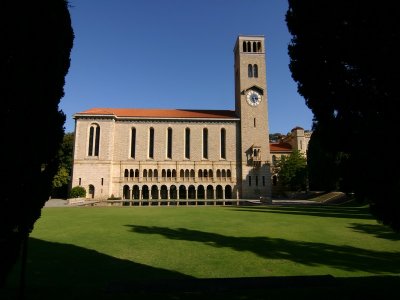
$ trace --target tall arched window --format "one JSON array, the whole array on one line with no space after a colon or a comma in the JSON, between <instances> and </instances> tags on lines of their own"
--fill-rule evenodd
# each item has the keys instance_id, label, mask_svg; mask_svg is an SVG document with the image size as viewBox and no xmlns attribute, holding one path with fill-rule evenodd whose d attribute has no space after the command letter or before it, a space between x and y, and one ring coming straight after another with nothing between
<instances>
[{"instance_id":1,"label":"tall arched window","mask_svg":"<svg viewBox=\"0 0 400 300\"><path fill-rule=\"evenodd\" d=\"M253 67L250 63L248 66L248 77L251 78L253 77Z\"/></svg>"},{"instance_id":2,"label":"tall arched window","mask_svg":"<svg viewBox=\"0 0 400 300\"><path fill-rule=\"evenodd\" d=\"M203 130L203 157L204 159L208 159L208 130L209 129L205 128Z\"/></svg>"},{"instance_id":3,"label":"tall arched window","mask_svg":"<svg viewBox=\"0 0 400 300\"><path fill-rule=\"evenodd\" d=\"M89 130L88 156L99 156L99 152L100 134L100 126L96 124L92 124Z\"/></svg>"},{"instance_id":4,"label":"tall arched window","mask_svg":"<svg viewBox=\"0 0 400 300\"><path fill-rule=\"evenodd\" d=\"M259 65L255 64L253 66L253 74L255 78L258 78L258 66Z\"/></svg>"},{"instance_id":5,"label":"tall arched window","mask_svg":"<svg viewBox=\"0 0 400 300\"><path fill-rule=\"evenodd\" d=\"M247 52L247 44L244 40L243 43L243 52Z\"/></svg>"},{"instance_id":6,"label":"tall arched window","mask_svg":"<svg viewBox=\"0 0 400 300\"><path fill-rule=\"evenodd\" d=\"M256 42L253 42L253 52L257 52L257 46Z\"/></svg>"},{"instance_id":7,"label":"tall arched window","mask_svg":"<svg viewBox=\"0 0 400 300\"><path fill-rule=\"evenodd\" d=\"M154 128L150 128L149 133L149 152L148 154L149 158L154 158Z\"/></svg>"},{"instance_id":8,"label":"tall arched window","mask_svg":"<svg viewBox=\"0 0 400 300\"><path fill-rule=\"evenodd\" d=\"M258 42L257 45L257 52L261 52L261 42Z\"/></svg>"},{"instance_id":9,"label":"tall arched window","mask_svg":"<svg viewBox=\"0 0 400 300\"><path fill-rule=\"evenodd\" d=\"M221 130L221 134L220 141L221 142L220 153L221 158L226 159L226 131L223 127Z\"/></svg>"},{"instance_id":10,"label":"tall arched window","mask_svg":"<svg viewBox=\"0 0 400 300\"><path fill-rule=\"evenodd\" d=\"M187 128L185 130L185 157L186 159L190 159L190 130L191 129Z\"/></svg>"},{"instance_id":11,"label":"tall arched window","mask_svg":"<svg viewBox=\"0 0 400 300\"><path fill-rule=\"evenodd\" d=\"M168 128L167 131L167 158L171 159L172 157L172 128Z\"/></svg>"},{"instance_id":12,"label":"tall arched window","mask_svg":"<svg viewBox=\"0 0 400 300\"><path fill-rule=\"evenodd\" d=\"M131 131L131 158L135 158L136 142L136 128L132 128Z\"/></svg>"}]
</instances>

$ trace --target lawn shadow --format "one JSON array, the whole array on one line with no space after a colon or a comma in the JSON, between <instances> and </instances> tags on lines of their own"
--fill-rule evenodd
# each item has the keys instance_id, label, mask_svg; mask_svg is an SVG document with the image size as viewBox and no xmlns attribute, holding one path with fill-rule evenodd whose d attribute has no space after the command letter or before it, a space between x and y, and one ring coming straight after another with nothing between
<instances>
[{"instance_id":1,"label":"lawn shadow","mask_svg":"<svg viewBox=\"0 0 400 300\"><path fill-rule=\"evenodd\" d=\"M188 229L184 228L171 228L152 226L127 225L134 233L151 234L161 235L169 239L190 241L202 243L214 247L225 247L230 248L236 251L248 251L267 259L283 259L310 266L324 265L348 271L360 271L369 272L375 274L400 273L400 252L395 253L391 252L368 250L351 246L341 245L333 245L321 243L297 241L292 241L279 238L261 237L243 237L227 236L215 233Z\"/></svg>"},{"instance_id":2,"label":"lawn shadow","mask_svg":"<svg viewBox=\"0 0 400 300\"><path fill-rule=\"evenodd\" d=\"M376 236L375 237L389 240L398 241L400 240L400 233L397 233L393 231L390 227L379 224L370 224L350 223L352 225L348 227L350 228L357 232L364 233L372 235Z\"/></svg>"},{"instance_id":3,"label":"lawn shadow","mask_svg":"<svg viewBox=\"0 0 400 300\"><path fill-rule=\"evenodd\" d=\"M319 205L273 205L271 206L233 207L230 209L241 211L263 213L274 213L281 214L298 215L302 215L324 217L340 218L363 219L373 219L368 207L350 207Z\"/></svg>"},{"instance_id":4,"label":"lawn shadow","mask_svg":"<svg viewBox=\"0 0 400 300\"><path fill-rule=\"evenodd\" d=\"M29 244L27 266L27 286L26 299L93 299L94 296L101 297L110 291L114 292L121 282L144 280L150 281L156 279L187 279L192 277L173 271L153 267L103 254L94 250L84 248L69 244L50 242L33 238L29 238ZM0 296L1 299L17 299L10 295L16 295L18 284L18 279L20 266L18 263L7 282L6 293L10 298L4 298Z\"/></svg>"}]
</instances>

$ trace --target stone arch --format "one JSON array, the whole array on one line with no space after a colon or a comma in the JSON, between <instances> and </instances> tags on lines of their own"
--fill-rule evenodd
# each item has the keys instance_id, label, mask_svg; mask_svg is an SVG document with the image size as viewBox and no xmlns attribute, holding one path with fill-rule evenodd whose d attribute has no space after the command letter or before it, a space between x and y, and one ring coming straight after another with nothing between
<instances>
[{"instance_id":1,"label":"stone arch","mask_svg":"<svg viewBox=\"0 0 400 300\"><path fill-rule=\"evenodd\" d=\"M143 185L142 188L142 198L145 199L149 199L149 189L147 185Z\"/></svg>"},{"instance_id":2,"label":"stone arch","mask_svg":"<svg viewBox=\"0 0 400 300\"><path fill-rule=\"evenodd\" d=\"M179 199L186 199L186 186L182 185L180 185L179 188Z\"/></svg>"},{"instance_id":3,"label":"stone arch","mask_svg":"<svg viewBox=\"0 0 400 300\"><path fill-rule=\"evenodd\" d=\"M139 199L140 197L140 192L139 187L138 185L134 185L132 189L132 199Z\"/></svg>"},{"instance_id":4,"label":"stone arch","mask_svg":"<svg viewBox=\"0 0 400 300\"><path fill-rule=\"evenodd\" d=\"M123 188L123 199L130 199L130 189L128 185L124 185Z\"/></svg>"},{"instance_id":5,"label":"stone arch","mask_svg":"<svg viewBox=\"0 0 400 300\"><path fill-rule=\"evenodd\" d=\"M175 185L171 185L170 188L170 199L177 199L177 189Z\"/></svg>"},{"instance_id":6,"label":"stone arch","mask_svg":"<svg viewBox=\"0 0 400 300\"><path fill-rule=\"evenodd\" d=\"M217 185L216 188L216 199L223 199L223 189L221 185Z\"/></svg>"},{"instance_id":7,"label":"stone arch","mask_svg":"<svg viewBox=\"0 0 400 300\"><path fill-rule=\"evenodd\" d=\"M158 199L158 189L157 185L152 185L151 190L151 198L154 199Z\"/></svg>"},{"instance_id":8,"label":"stone arch","mask_svg":"<svg viewBox=\"0 0 400 300\"><path fill-rule=\"evenodd\" d=\"M205 190L203 185L199 185L197 189L197 199L204 199L205 197Z\"/></svg>"},{"instance_id":9,"label":"stone arch","mask_svg":"<svg viewBox=\"0 0 400 300\"><path fill-rule=\"evenodd\" d=\"M188 189L188 199L196 199L196 190L194 186L192 185L190 185Z\"/></svg>"},{"instance_id":10,"label":"stone arch","mask_svg":"<svg viewBox=\"0 0 400 300\"><path fill-rule=\"evenodd\" d=\"M207 196L207 199L213 199L214 197L214 190L212 185L208 185L207 188L206 192Z\"/></svg>"},{"instance_id":11,"label":"stone arch","mask_svg":"<svg viewBox=\"0 0 400 300\"><path fill-rule=\"evenodd\" d=\"M228 184L225 188L225 199L233 199L232 187L229 185Z\"/></svg>"},{"instance_id":12,"label":"stone arch","mask_svg":"<svg viewBox=\"0 0 400 300\"><path fill-rule=\"evenodd\" d=\"M166 185L162 185L161 188L160 195L161 199L168 199L168 189Z\"/></svg>"}]
</instances>

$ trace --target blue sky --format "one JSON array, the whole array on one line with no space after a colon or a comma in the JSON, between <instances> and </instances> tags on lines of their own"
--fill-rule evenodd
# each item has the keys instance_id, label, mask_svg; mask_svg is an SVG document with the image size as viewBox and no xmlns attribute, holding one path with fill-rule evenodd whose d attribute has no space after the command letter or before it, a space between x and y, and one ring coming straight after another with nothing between
<instances>
[{"instance_id":1,"label":"blue sky","mask_svg":"<svg viewBox=\"0 0 400 300\"><path fill-rule=\"evenodd\" d=\"M264 35L266 40L267 84L268 89L269 127L271 133L288 133L295 125L311 130L312 114L305 104L304 100L297 92L297 87L291 76L288 66L287 46L291 38L284 19L288 4L286 0L70 0L70 11L75 38L71 56L71 64L64 87L65 95L61 100L60 107L67 116L65 127L66 132L72 132L74 128L73 114L94 107L190 109L234 109L233 48L238 35Z\"/></svg>"}]
</instances>

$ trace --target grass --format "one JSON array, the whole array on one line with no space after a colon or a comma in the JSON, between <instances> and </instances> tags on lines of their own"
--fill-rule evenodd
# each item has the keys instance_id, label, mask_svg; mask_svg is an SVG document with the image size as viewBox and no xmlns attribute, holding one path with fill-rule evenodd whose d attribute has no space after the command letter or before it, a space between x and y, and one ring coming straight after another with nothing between
<instances>
[{"instance_id":1,"label":"grass","mask_svg":"<svg viewBox=\"0 0 400 300\"><path fill-rule=\"evenodd\" d=\"M158 297L161 292L164 299L186 299L203 298L205 293L213 293L217 299L258 299L264 295L269 281L260 283L258 287L248 288L258 278L274 278L275 285L268 288L268 294L282 299L283 295L300 297L303 291L305 297L310 298L309 282L304 278L315 278L312 291L324 293L337 297L340 290L338 284L349 293L359 293L360 285L370 294L374 292L380 293L382 286L387 291L398 286L400 267L400 236L379 224L370 215L367 207L345 206L314 206L227 207L101 207L45 208L31 235L28 262L28 291L32 297L37 296L43 298L43 289L48 298L56 297L60 300L60 289L68 300L98 293L96 298L118 295L120 300L125 295L129 300L132 293L138 298ZM189 293L182 288L190 286L193 278L202 279L202 292L192 286ZM240 284L226 278L243 278L241 292L233 292ZM16 272L10 280L8 295L16 287ZM212 277L219 287L216 291L206 281ZM382 284L375 290L370 290L380 280ZM286 287L296 286L296 282L304 282L292 290ZM181 283L178 288L174 284Z\"/></svg>"}]
</instances>

